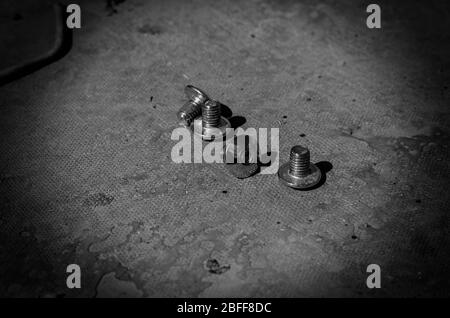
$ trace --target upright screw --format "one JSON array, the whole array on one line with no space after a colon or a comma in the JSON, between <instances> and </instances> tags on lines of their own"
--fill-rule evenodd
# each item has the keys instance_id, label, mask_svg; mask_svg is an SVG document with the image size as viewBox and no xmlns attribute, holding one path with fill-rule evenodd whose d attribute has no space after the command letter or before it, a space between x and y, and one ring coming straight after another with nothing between
<instances>
[{"instance_id":1,"label":"upright screw","mask_svg":"<svg viewBox=\"0 0 450 318\"><path fill-rule=\"evenodd\" d=\"M202 104L201 110L202 118L202 123L203 127L208 128L215 128L219 127L221 118L221 110L220 105L215 101L209 100Z\"/></svg>"},{"instance_id":2,"label":"upright screw","mask_svg":"<svg viewBox=\"0 0 450 318\"><path fill-rule=\"evenodd\" d=\"M226 133L226 128L231 127L230 122L225 118L221 116L221 105L216 101L210 99L203 103L201 108L202 112L202 117L200 121L200 119L194 120L194 124L192 127L194 133L202 137L202 139L207 141L211 141L215 139L219 139L224 137Z\"/></svg>"},{"instance_id":3,"label":"upright screw","mask_svg":"<svg viewBox=\"0 0 450 318\"><path fill-rule=\"evenodd\" d=\"M202 114L202 106L209 98L207 94L198 88L191 85L187 85L184 90L187 97L188 97L188 101L181 107L177 114L177 116L180 125L187 127L191 126L192 122L198 117Z\"/></svg>"},{"instance_id":4,"label":"upright screw","mask_svg":"<svg viewBox=\"0 0 450 318\"><path fill-rule=\"evenodd\" d=\"M297 145L292 147L290 153L290 158L289 162L282 165L279 170L278 173L279 178L282 183L290 187L297 189L305 189L310 188L318 184L322 176L320 169L314 164L310 163L310 152L308 148Z\"/></svg>"}]
</instances>

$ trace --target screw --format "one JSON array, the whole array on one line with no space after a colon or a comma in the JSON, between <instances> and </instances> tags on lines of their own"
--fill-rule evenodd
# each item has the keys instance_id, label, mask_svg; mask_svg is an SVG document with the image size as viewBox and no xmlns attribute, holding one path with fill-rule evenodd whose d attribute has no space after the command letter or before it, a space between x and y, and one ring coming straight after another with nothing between
<instances>
[{"instance_id":1,"label":"screw","mask_svg":"<svg viewBox=\"0 0 450 318\"><path fill-rule=\"evenodd\" d=\"M256 163L245 164L241 164L237 163L238 164L232 164L226 165L226 169L235 177L239 179L244 179L249 177L255 174L259 169L259 165Z\"/></svg>"},{"instance_id":2,"label":"screw","mask_svg":"<svg viewBox=\"0 0 450 318\"><path fill-rule=\"evenodd\" d=\"M279 178L282 183L290 187L297 189L305 189L310 188L318 184L322 176L320 169L314 164L310 163L310 152L308 148L297 145L292 147L290 153L290 158L289 162L282 165L279 170L278 173Z\"/></svg>"},{"instance_id":3,"label":"screw","mask_svg":"<svg viewBox=\"0 0 450 318\"><path fill-rule=\"evenodd\" d=\"M244 164L257 163L258 153L258 146L256 142L248 135L236 136L236 134L233 138L233 142L229 143L227 142L224 147L224 162L229 163L237 163ZM231 159L232 158L234 162L229 162L227 158Z\"/></svg>"},{"instance_id":4,"label":"screw","mask_svg":"<svg viewBox=\"0 0 450 318\"><path fill-rule=\"evenodd\" d=\"M198 117L200 116L202 112L201 108L202 104L206 102L209 98L207 94L198 88L191 85L186 85L184 91L188 98L188 102L183 105L177 113L177 117L180 125L187 127L191 126L192 122Z\"/></svg>"},{"instance_id":5,"label":"screw","mask_svg":"<svg viewBox=\"0 0 450 318\"><path fill-rule=\"evenodd\" d=\"M232 175L240 179L248 178L257 172L259 168L257 161L257 144L247 135L243 135L244 139L243 145L238 139L238 135L233 138L233 143L227 144L224 148L224 161L227 163L226 168ZM228 162L226 157L233 158L233 162ZM256 153L252 152L256 151Z\"/></svg>"},{"instance_id":6,"label":"screw","mask_svg":"<svg viewBox=\"0 0 450 318\"><path fill-rule=\"evenodd\" d=\"M202 139L207 141L211 141L215 139L219 139L224 137L226 133L226 128L231 127L230 122L225 118L221 116L221 105L216 101L210 99L201 105L202 116L201 120L199 119L194 120L194 124L192 127L194 133L202 137Z\"/></svg>"}]
</instances>

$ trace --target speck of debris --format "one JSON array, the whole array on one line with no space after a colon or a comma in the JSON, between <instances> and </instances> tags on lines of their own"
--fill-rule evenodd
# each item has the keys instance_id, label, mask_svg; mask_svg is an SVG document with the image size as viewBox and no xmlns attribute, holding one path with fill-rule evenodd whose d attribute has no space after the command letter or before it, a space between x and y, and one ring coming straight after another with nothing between
<instances>
[{"instance_id":1,"label":"speck of debris","mask_svg":"<svg viewBox=\"0 0 450 318\"><path fill-rule=\"evenodd\" d=\"M20 236L25 237L30 237L31 235L31 233L25 230L20 232Z\"/></svg>"},{"instance_id":2,"label":"speck of debris","mask_svg":"<svg viewBox=\"0 0 450 318\"><path fill-rule=\"evenodd\" d=\"M253 34L250 35L252 36L250 37L255 38L255 35Z\"/></svg>"},{"instance_id":3,"label":"speck of debris","mask_svg":"<svg viewBox=\"0 0 450 318\"><path fill-rule=\"evenodd\" d=\"M222 193L227 194L229 192L227 190L223 190Z\"/></svg>"},{"instance_id":4,"label":"speck of debris","mask_svg":"<svg viewBox=\"0 0 450 318\"><path fill-rule=\"evenodd\" d=\"M350 237L354 240L355 240L359 238L355 235L353 235Z\"/></svg>"},{"instance_id":5,"label":"speck of debris","mask_svg":"<svg viewBox=\"0 0 450 318\"><path fill-rule=\"evenodd\" d=\"M282 117L285 119L288 117L285 115Z\"/></svg>"},{"instance_id":6,"label":"speck of debris","mask_svg":"<svg viewBox=\"0 0 450 318\"><path fill-rule=\"evenodd\" d=\"M231 266L227 265L223 265L222 267L216 259L208 259L206 263L206 267L208 268L209 273L214 274L222 274L229 270Z\"/></svg>"},{"instance_id":7,"label":"speck of debris","mask_svg":"<svg viewBox=\"0 0 450 318\"><path fill-rule=\"evenodd\" d=\"M95 206L93 207L100 206L104 206L108 205L114 200L113 196L106 195L105 193L97 193L90 195L84 200L83 204L86 206Z\"/></svg>"},{"instance_id":8,"label":"speck of debris","mask_svg":"<svg viewBox=\"0 0 450 318\"><path fill-rule=\"evenodd\" d=\"M111 16L112 14L116 14L118 12L116 8L117 5L124 2L126 0L106 0L106 10L110 13L107 15Z\"/></svg>"},{"instance_id":9,"label":"speck of debris","mask_svg":"<svg viewBox=\"0 0 450 318\"><path fill-rule=\"evenodd\" d=\"M151 25L145 24L138 29L139 34L140 33L154 35L158 35L162 33L163 31L161 27L156 25Z\"/></svg>"},{"instance_id":10,"label":"speck of debris","mask_svg":"<svg viewBox=\"0 0 450 318\"><path fill-rule=\"evenodd\" d=\"M150 96L150 102L154 101L153 100L153 96Z\"/></svg>"},{"instance_id":11,"label":"speck of debris","mask_svg":"<svg viewBox=\"0 0 450 318\"><path fill-rule=\"evenodd\" d=\"M309 101L313 100L309 97L305 100Z\"/></svg>"},{"instance_id":12,"label":"speck of debris","mask_svg":"<svg viewBox=\"0 0 450 318\"><path fill-rule=\"evenodd\" d=\"M415 203L416 202L417 203L421 203L422 202L421 199L416 199Z\"/></svg>"},{"instance_id":13,"label":"speck of debris","mask_svg":"<svg viewBox=\"0 0 450 318\"><path fill-rule=\"evenodd\" d=\"M302 138L306 136L304 133L302 133L298 136L302 137Z\"/></svg>"}]
</instances>

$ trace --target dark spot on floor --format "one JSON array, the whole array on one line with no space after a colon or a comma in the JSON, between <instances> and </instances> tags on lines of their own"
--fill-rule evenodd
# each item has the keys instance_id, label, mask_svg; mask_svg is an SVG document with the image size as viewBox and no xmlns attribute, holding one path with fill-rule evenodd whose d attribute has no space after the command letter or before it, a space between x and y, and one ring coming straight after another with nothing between
<instances>
[{"instance_id":1,"label":"dark spot on floor","mask_svg":"<svg viewBox=\"0 0 450 318\"><path fill-rule=\"evenodd\" d=\"M84 200L83 204L86 206L94 206L92 207L100 206L104 206L108 205L114 200L114 196L107 195L104 193L97 193L90 195Z\"/></svg>"},{"instance_id":2,"label":"dark spot on floor","mask_svg":"<svg viewBox=\"0 0 450 318\"><path fill-rule=\"evenodd\" d=\"M307 136L303 133L299 135L299 136L303 138L303 137Z\"/></svg>"},{"instance_id":3,"label":"dark spot on floor","mask_svg":"<svg viewBox=\"0 0 450 318\"><path fill-rule=\"evenodd\" d=\"M421 203L422 202L421 199L416 199L415 203L416 202L417 203Z\"/></svg>"},{"instance_id":4,"label":"dark spot on floor","mask_svg":"<svg viewBox=\"0 0 450 318\"><path fill-rule=\"evenodd\" d=\"M309 97L305 99L307 100L305 101L309 101L313 100Z\"/></svg>"},{"instance_id":5,"label":"dark spot on floor","mask_svg":"<svg viewBox=\"0 0 450 318\"><path fill-rule=\"evenodd\" d=\"M285 115L282 117L285 119L288 117Z\"/></svg>"},{"instance_id":6,"label":"dark spot on floor","mask_svg":"<svg viewBox=\"0 0 450 318\"><path fill-rule=\"evenodd\" d=\"M253 34L250 35L252 36L250 37L255 38L255 35Z\"/></svg>"},{"instance_id":7,"label":"dark spot on floor","mask_svg":"<svg viewBox=\"0 0 450 318\"><path fill-rule=\"evenodd\" d=\"M14 13L13 19L14 21L18 21L23 19L23 17L20 13L16 13L15 15Z\"/></svg>"},{"instance_id":8,"label":"dark spot on floor","mask_svg":"<svg viewBox=\"0 0 450 318\"><path fill-rule=\"evenodd\" d=\"M144 24L144 25L138 28L138 32L141 33L145 34L158 35L162 33L163 31L161 27L156 25L154 25Z\"/></svg>"},{"instance_id":9,"label":"dark spot on floor","mask_svg":"<svg viewBox=\"0 0 450 318\"><path fill-rule=\"evenodd\" d=\"M153 96L150 96L150 102L154 101L153 100Z\"/></svg>"},{"instance_id":10,"label":"dark spot on floor","mask_svg":"<svg viewBox=\"0 0 450 318\"><path fill-rule=\"evenodd\" d=\"M227 194L229 192L227 190L223 190L222 193Z\"/></svg>"},{"instance_id":11,"label":"dark spot on floor","mask_svg":"<svg viewBox=\"0 0 450 318\"><path fill-rule=\"evenodd\" d=\"M357 240L359 238L355 235L353 235L350 237L354 240Z\"/></svg>"},{"instance_id":12,"label":"dark spot on floor","mask_svg":"<svg viewBox=\"0 0 450 318\"><path fill-rule=\"evenodd\" d=\"M112 15L113 14L118 13L116 6L121 3L125 2L125 0L106 0L106 10L108 11L108 15Z\"/></svg>"},{"instance_id":13,"label":"dark spot on floor","mask_svg":"<svg viewBox=\"0 0 450 318\"><path fill-rule=\"evenodd\" d=\"M209 273L216 274L222 274L229 270L231 266L227 265L223 265L221 266L219 262L215 259L208 259L206 263L206 267L208 268Z\"/></svg>"}]
</instances>

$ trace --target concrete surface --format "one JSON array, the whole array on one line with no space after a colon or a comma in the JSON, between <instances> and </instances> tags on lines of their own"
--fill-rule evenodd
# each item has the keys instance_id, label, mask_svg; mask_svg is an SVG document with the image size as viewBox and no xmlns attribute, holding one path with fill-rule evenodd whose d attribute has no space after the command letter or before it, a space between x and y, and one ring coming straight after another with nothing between
<instances>
[{"instance_id":1,"label":"concrete surface","mask_svg":"<svg viewBox=\"0 0 450 318\"><path fill-rule=\"evenodd\" d=\"M74 31L73 49L67 56L41 70L0 88L0 295L10 297L173 297L272 296L276 297L345 296L353 297L450 296L449 180L449 98L450 70L448 6L445 2L378 1L382 8L382 30L370 30L365 25L367 1L155 1L129 0L115 6L116 14L105 9L105 1L81 1L83 28ZM184 101L183 87L187 84L197 85L231 108L234 114L247 118L244 127L280 127L280 162L286 162L291 145L300 144L310 148L313 161L332 165L323 185L312 191L300 192L283 187L275 175L258 175L242 180L234 178L218 165L173 163L169 157L174 143L169 137L176 124L175 112ZM366 287L366 266L373 263L382 266L382 289L371 290ZM76 263L82 269L82 289L66 288L66 265ZM3 12L1 22L14 18L13 12ZM2 47L1 56L11 56L7 47ZM36 39L43 35L35 27Z\"/></svg>"}]
</instances>

